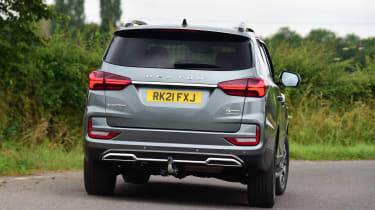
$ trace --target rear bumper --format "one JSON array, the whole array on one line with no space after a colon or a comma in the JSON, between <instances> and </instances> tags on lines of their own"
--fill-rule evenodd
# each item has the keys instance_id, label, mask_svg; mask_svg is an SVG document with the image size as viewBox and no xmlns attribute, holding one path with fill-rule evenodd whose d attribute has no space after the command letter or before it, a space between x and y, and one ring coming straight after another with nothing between
<instances>
[{"instance_id":1,"label":"rear bumper","mask_svg":"<svg viewBox=\"0 0 375 210\"><path fill-rule=\"evenodd\" d=\"M264 123L260 121L256 121L252 124L241 124L240 129L236 132L231 133L225 132L190 131L182 130L152 129L130 128L122 128L109 126L106 121L106 117L96 117L92 119L92 125L93 129L117 132L121 134L110 140L95 139L91 138L87 135L87 127L84 128L85 132L84 147L86 159L110 163L122 164L129 163L140 163L145 162L163 164L171 157L175 163L190 165L198 165L209 166L218 160L226 160L229 166L222 166L226 168L240 168L246 171L257 170L264 170L268 169L274 154L272 145L274 140L265 137L264 132ZM258 145L254 146L236 146L225 140L225 137L255 137L258 124L260 127L260 141ZM111 152L115 156L120 153L123 158L109 158ZM145 161L148 159L155 159L152 161ZM231 161L234 165L229 165Z\"/></svg>"},{"instance_id":2,"label":"rear bumper","mask_svg":"<svg viewBox=\"0 0 375 210\"><path fill-rule=\"evenodd\" d=\"M273 152L268 149L261 143L254 147L246 147L229 145L227 146L200 145L172 144L168 143L162 144L158 143L146 142L103 140L92 139L87 136L84 143L85 158L110 164L144 163L166 165L170 157L175 164L199 166L218 166L226 168L244 169L242 171L267 170L273 156Z\"/></svg>"}]
</instances>

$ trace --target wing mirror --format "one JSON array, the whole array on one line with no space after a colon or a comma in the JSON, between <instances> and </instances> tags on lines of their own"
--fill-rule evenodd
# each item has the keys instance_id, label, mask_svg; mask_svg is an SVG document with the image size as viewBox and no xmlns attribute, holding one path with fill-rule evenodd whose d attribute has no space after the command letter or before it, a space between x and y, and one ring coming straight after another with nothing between
<instances>
[{"instance_id":1,"label":"wing mirror","mask_svg":"<svg viewBox=\"0 0 375 210\"><path fill-rule=\"evenodd\" d=\"M297 87L299 84L301 80L301 78L299 74L291 72L285 71L284 71L280 74L279 79L279 84L280 84L285 87Z\"/></svg>"}]
</instances>

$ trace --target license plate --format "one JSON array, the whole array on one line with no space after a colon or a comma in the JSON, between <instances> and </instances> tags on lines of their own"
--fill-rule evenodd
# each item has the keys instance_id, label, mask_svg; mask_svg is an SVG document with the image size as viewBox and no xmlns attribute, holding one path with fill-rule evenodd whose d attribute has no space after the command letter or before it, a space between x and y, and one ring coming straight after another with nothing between
<instances>
[{"instance_id":1,"label":"license plate","mask_svg":"<svg viewBox=\"0 0 375 210\"><path fill-rule=\"evenodd\" d=\"M155 102L164 102L185 103L189 103L200 104L201 102L202 93L201 92L183 91L178 91L158 90L147 90L147 92L146 101Z\"/></svg>"}]
</instances>

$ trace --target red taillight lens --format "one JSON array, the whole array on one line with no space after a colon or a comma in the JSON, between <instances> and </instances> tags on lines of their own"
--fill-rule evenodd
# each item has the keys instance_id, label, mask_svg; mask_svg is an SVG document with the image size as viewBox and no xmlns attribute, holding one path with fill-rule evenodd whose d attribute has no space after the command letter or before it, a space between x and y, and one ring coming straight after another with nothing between
<instances>
[{"instance_id":1,"label":"red taillight lens","mask_svg":"<svg viewBox=\"0 0 375 210\"><path fill-rule=\"evenodd\" d=\"M249 78L247 79L241 79L222 82L218 84L218 87L223 90L226 94L236 96L257 97L262 97L265 95L266 91L266 86L264 80L255 78Z\"/></svg>"},{"instance_id":2,"label":"red taillight lens","mask_svg":"<svg viewBox=\"0 0 375 210\"><path fill-rule=\"evenodd\" d=\"M263 97L265 94L266 86L264 80L255 78L249 78L248 81L247 87L247 91L246 96L249 97Z\"/></svg>"},{"instance_id":3,"label":"red taillight lens","mask_svg":"<svg viewBox=\"0 0 375 210\"><path fill-rule=\"evenodd\" d=\"M128 86L130 83L131 85L131 79L126 77L106 72L99 71L95 71L89 74L89 88L92 90L121 90Z\"/></svg>"},{"instance_id":4,"label":"red taillight lens","mask_svg":"<svg viewBox=\"0 0 375 210\"><path fill-rule=\"evenodd\" d=\"M236 96L245 96L246 92L247 82L248 79L239 79L237 80L227 81L219 83L218 86L219 88L223 90L226 94Z\"/></svg>"},{"instance_id":5,"label":"red taillight lens","mask_svg":"<svg viewBox=\"0 0 375 210\"><path fill-rule=\"evenodd\" d=\"M104 75L104 79L105 89L108 90L121 90L128 86L131 82L131 79L126 77L113 74L109 73L106 72Z\"/></svg>"},{"instance_id":6,"label":"red taillight lens","mask_svg":"<svg viewBox=\"0 0 375 210\"><path fill-rule=\"evenodd\" d=\"M116 132L111 132L105 131L93 130L92 127L92 120L93 119L89 118L88 127L88 136L92 138L99 139L111 139L118 135L120 133Z\"/></svg>"},{"instance_id":7,"label":"red taillight lens","mask_svg":"<svg viewBox=\"0 0 375 210\"><path fill-rule=\"evenodd\" d=\"M93 71L95 72L91 72L89 76L89 88L93 90L104 90L104 72L98 71Z\"/></svg>"},{"instance_id":8,"label":"red taillight lens","mask_svg":"<svg viewBox=\"0 0 375 210\"><path fill-rule=\"evenodd\" d=\"M225 139L233 144L237 146L255 146L259 144L260 138L260 130L259 125L257 125L256 132L256 137L226 137Z\"/></svg>"}]
</instances>

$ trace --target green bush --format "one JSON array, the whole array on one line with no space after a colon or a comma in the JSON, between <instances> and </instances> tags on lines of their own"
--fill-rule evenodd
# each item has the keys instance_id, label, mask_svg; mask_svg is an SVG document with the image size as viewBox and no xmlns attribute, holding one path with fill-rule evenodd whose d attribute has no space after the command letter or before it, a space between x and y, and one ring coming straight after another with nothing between
<instances>
[{"instance_id":1,"label":"green bush","mask_svg":"<svg viewBox=\"0 0 375 210\"><path fill-rule=\"evenodd\" d=\"M16 66L5 70L0 86L5 91L0 93L0 142L8 140L17 141L27 144L31 144L38 139L47 139L69 145L73 145L70 139L77 139L71 137L80 134L79 129L86 98L88 79L88 74L100 66L102 56L106 46L110 38L109 34L100 34L91 27L89 31L75 31L62 29L50 36L43 39L43 43L35 46L31 51L21 52L23 59L18 62ZM36 132L42 124L45 132ZM36 133L40 136L36 138L30 136L36 136L32 133ZM62 130L67 131L62 134Z\"/></svg>"},{"instance_id":2,"label":"green bush","mask_svg":"<svg viewBox=\"0 0 375 210\"><path fill-rule=\"evenodd\" d=\"M302 78L301 85L297 88L285 88L289 103L290 125L290 139L301 145L341 145L346 146L354 144L375 144L375 132L373 128L375 125L374 99L375 93L375 62L373 58L367 56L365 65L353 64L353 60L337 61L334 58L336 57L335 50L332 46L307 41L302 45L296 46L292 46L285 42L276 46L269 42L270 53L273 59L275 69L278 75L281 71L286 70L299 73ZM354 71L348 71L348 69L357 69Z\"/></svg>"},{"instance_id":3,"label":"green bush","mask_svg":"<svg viewBox=\"0 0 375 210\"><path fill-rule=\"evenodd\" d=\"M356 101L361 101L365 102L374 97L375 73L374 63L369 57L367 62L366 69L357 65L353 67L352 60L340 61L335 61L335 52L333 48L326 45L313 42L306 42L302 45L295 47L291 46L286 42L276 46L271 42L269 45L270 54L273 59L276 75L277 77L280 72L286 70L299 73L302 77L302 81L299 88L293 89L289 88L286 90L289 97L292 105L296 106L306 94L308 91L308 96L319 96L329 101L338 106L344 106L349 108ZM347 71L348 67L351 69L355 67L357 71Z\"/></svg>"}]
</instances>

